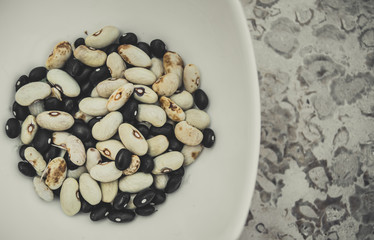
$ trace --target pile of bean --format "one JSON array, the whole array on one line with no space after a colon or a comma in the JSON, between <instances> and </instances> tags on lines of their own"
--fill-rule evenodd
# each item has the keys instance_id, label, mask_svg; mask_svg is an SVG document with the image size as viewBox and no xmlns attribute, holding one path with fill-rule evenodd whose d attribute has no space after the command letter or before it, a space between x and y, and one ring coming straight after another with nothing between
<instances>
[{"instance_id":1,"label":"pile of bean","mask_svg":"<svg viewBox=\"0 0 374 240\"><path fill-rule=\"evenodd\" d=\"M90 214L90 219L94 221L107 218L115 222L127 222L133 220L136 215L147 216L157 211L155 206L164 202L167 195L174 192L180 187L186 166L194 162L205 147L211 148L216 140L213 130L209 128L211 118L204 110L209 104L208 98L204 91L200 89L200 72L194 64L185 65L179 54L168 50L163 40L155 39L149 43L139 42L135 33L126 33L122 35L116 27L107 26L84 38L78 38L73 45L66 41L57 44L48 58L45 67L36 67L27 75L22 75L16 83L15 101L12 107L14 117L8 120L5 127L8 137L15 138L20 137L22 144L18 150L21 160L18 164L19 171L26 176L33 177L34 188L39 197L46 201L51 201L58 196L63 213L71 216L81 212Z\"/></svg>"}]
</instances>

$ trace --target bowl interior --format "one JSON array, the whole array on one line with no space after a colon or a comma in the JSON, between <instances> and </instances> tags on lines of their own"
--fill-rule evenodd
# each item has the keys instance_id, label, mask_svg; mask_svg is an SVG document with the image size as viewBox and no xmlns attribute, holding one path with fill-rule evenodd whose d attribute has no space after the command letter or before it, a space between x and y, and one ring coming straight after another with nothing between
<instances>
[{"instance_id":1,"label":"bowl interior","mask_svg":"<svg viewBox=\"0 0 374 240\"><path fill-rule=\"evenodd\" d=\"M251 42L238 1L209 0L203 1L146 0L136 1L65 1L61 3L37 0L20 2L8 1L3 2L0 11L0 28L3 36L0 48L0 72L2 80L1 97L1 121L4 126L7 119L12 117L11 106L14 100L15 82L20 75L27 74L33 68L44 64L54 45L60 41L66 40L73 43L76 38L85 36L84 32L92 33L105 25L114 25L124 32L133 32L137 34L140 41L149 42L157 37L164 40L169 50L178 52L186 64L195 63L201 71L201 87L210 98L210 105L207 111L211 118L211 128L215 130L217 139L214 148L204 150L197 161L186 169L186 174L179 190L168 196L167 200L152 217L137 217L135 221L128 224L115 224L109 221L91 222L87 214L79 214L73 217L64 216L57 200L51 203L47 203L37 197L33 189L32 180L21 175L17 169L19 141L7 139L3 126L0 140L3 157L0 173L0 187L2 194L1 215L0 219L3 229L0 233L1 239L20 239L32 236L39 239L103 239L110 236L110 239L190 239L233 239L238 236L244 223L252 195L257 168L260 126L260 118L257 76Z\"/></svg>"}]
</instances>

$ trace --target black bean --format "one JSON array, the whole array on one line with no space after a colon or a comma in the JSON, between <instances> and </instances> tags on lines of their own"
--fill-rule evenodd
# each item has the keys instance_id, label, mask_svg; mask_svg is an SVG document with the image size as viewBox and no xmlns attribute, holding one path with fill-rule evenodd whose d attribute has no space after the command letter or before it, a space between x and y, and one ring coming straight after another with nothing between
<instances>
[{"instance_id":1,"label":"black bean","mask_svg":"<svg viewBox=\"0 0 374 240\"><path fill-rule=\"evenodd\" d=\"M74 164L71 160L69 155L67 151L64 156L64 158L66 162L67 168L70 170L74 170L78 168L79 166Z\"/></svg>"},{"instance_id":2,"label":"black bean","mask_svg":"<svg viewBox=\"0 0 374 240\"><path fill-rule=\"evenodd\" d=\"M90 81L88 81L81 84L83 85L79 86L81 87L81 91L79 96L84 98L85 97L91 96L90 95L94 87Z\"/></svg>"},{"instance_id":3,"label":"black bean","mask_svg":"<svg viewBox=\"0 0 374 240\"><path fill-rule=\"evenodd\" d=\"M135 119L137 118L133 119L126 122L130 124L133 126L135 126L139 124L139 122Z\"/></svg>"},{"instance_id":4,"label":"black bean","mask_svg":"<svg viewBox=\"0 0 374 240\"><path fill-rule=\"evenodd\" d=\"M98 68L97 68L93 71L92 72L89 77L89 83L90 81L92 85L95 86L100 82L107 79L111 77L110 72L107 66L105 65Z\"/></svg>"},{"instance_id":5,"label":"black bean","mask_svg":"<svg viewBox=\"0 0 374 240\"><path fill-rule=\"evenodd\" d=\"M165 123L163 126L159 127L151 126L150 130L150 134L154 136L161 135L163 135L167 137L168 138L170 138L174 136L174 129L173 125L169 123Z\"/></svg>"},{"instance_id":6,"label":"black bean","mask_svg":"<svg viewBox=\"0 0 374 240\"><path fill-rule=\"evenodd\" d=\"M113 201L113 208L117 210L120 210L125 209L125 208L130 200L130 193L124 192L118 192L116 196Z\"/></svg>"},{"instance_id":7,"label":"black bean","mask_svg":"<svg viewBox=\"0 0 374 240\"><path fill-rule=\"evenodd\" d=\"M32 144L36 150L40 152L42 154L46 152L51 147L52 137L52 133L49 131L45 129L39 129L36 133L34 138L32 142Z\"/></svg>"},{"instance_id":8,"label":"black bean","mask_svg":"<svg viewBox=\"0 0 374 240\"><path fill-rule=\"evenodd\" d=\"M27 106L22 106L20 105L16 102L14 102L12 107L12 111L14 116L16 119L21 121L25 120L28 115L30 114L29 109Z\"/></svg>"},{"instance_id":9,"label":"black bean","mask_svg":"<svg viewBox=\"0 0 374 240\"><path fill-rule=\"evenodd\" d=\"M154 162L152 157L148 155L144 155L140 157L141 163L139 169L139 171L146 173L151 173L154 167Z\"/></svg>"},{"instance_id":10,"label":"black bean","mask_svg":"<svg viewBox=\"0 0 374 240\"><path fill-rule=\"evenodd\" d=\"M29 78L25 75L21 75L23 76L20 76L18 80L17 79L16 84L15 86L17 92L18 90L18 89L30 82Z\"/></svg>"},{"instance_id":11,"label":"black bean","mask_svg":"<svg viewBox=\"0 0 374 240\"><path fill-rule=\"evenodd\" d=\"M117 140L121 142L121 141L118 131L114 136L113 135L111 139Z\"/></svg>"},{"instance_id":12,"label":"black bean","mask_svg":"<svg viewBox=\"0 0 374 240\"><path fill-rule=\"evenodd\" d=\"M151 48L150 48L149 44L148 44L144 42L138 42L136 46L142 50L150 57L152 56L151 52Z\"/></svg>"},{"instance_id":13,"label":"black bean","mask_svg":"<svg viewBox=\"0 0 374 240\"><path fill-rule=\"evenodd\" d=\"M18 168L21 173L26 176L30 177L34 177L36 175L36 171L33 167L29 162L21 161L18 164Z\"/></svg>"},{"instance_id":14,"label":"black bean","mask_svg":"<svg viewBox=\"0 0 374 240\"><path fill-rule=\"evenodd\" d=\"M78 110L78 105L76 99L67 97L65 97L62 102L64 111L72 115L74 115Z\"/></svg>"},{"instance_id":15,"label":"black bean","mask_svg":"<svg viewBox=\"0 0 374 240\"><path fill-rule=\"evenodd\" d=\"M123 122L127 122L131 121L135 119L138 111L138 103L135 99L131 98L130 98L121 109L119 109L123 116Z\"/></svg>"},{"instance_id":16,"label":"black bean","mask_svg":"<svg viewBox=\"0 0 374 240\"><path fill-rule=\"evenodd\" d=\"M128 222L132 221L135 217L135 215L134 211L126 209L122 210L116 210L112 209L109 213L107 217L108 217L108 219L112 221L117 223Z\"/></svg>"},{"instance_id":17,"label":"black bean","mask_svg":"<svg viewBox=\"0 0 374 240\"><path fill-rule=\"evenodd\" d=\"M51 97L44 100L44 106L45 110L58 110L62 111L64 110L64 106L63 102L58 99L54 97Z\"/></svg>"},{"instance_id":18,"label":"black bean","mask_svg":"<svg viewBox=\"0 0 374 240\"><path fill-rule=\"evenodd\" d=\"M108 55L114 52L118 52L117 51L119 44L114 43L112 44L111 44L104 49L104 50L106 53Z\"/></svg>"},{"instance_id":19,"label":"black bean","mask_svg":"<svg viewBox=\"0 0 374 240\"><path fill-rule=\"evenodd\" d=\"M107 217L111 208L111 207L110 203L106 203L102 202L94 206L90 214L90 218L92 221L96 221L101 220Z\"/></svg>"},{"instance_id":20,"label":"black bean","mask_svg":"<svg viewBox=\"0 0 374 240\"><path fill-rule=\"evenodd\" d=\"M155 195L151 203L155 204L153 205L158 205L164 203L166 199L166 195L164 191L158 189L154 189Z\"/></svg>"},{"instance_id":21,"label":"black bean","mask_svg":"<svg viewBox=\"0 0 374 240\"><path fill-rule=\"evenodd\" d=\"M133 33L131 32L127 32L129 33L126 33L121 36L120 35L119 42L121 44L129 44L136 45L136 44L138 40L137 36Z\"/></svg>"},{"instance_id":22,"label":"black bean","mask_svg":"<svg viewBox=\"0 0 374 240\"><path fill-rule=\"evenodd\" d=\"M181 175L172 175L171 177L170 175L166 186L164 190L166 194L167 193L172 193L176 191L180 186L182 181L183 176Z\"/></svg>"},{"instance_id":23,"label":"black bean","mask_svg":"<svg viewBox=\"0 0 374 240\"><path fill-rule=\"evenodd\" d=\"M86 150L90 148L94 148L96 147L97 139L96 141L93 137L83 142L84 145Z\"/></svg>"},{"instance_id":24,"label":"black bean","mask_svg":"<svg viewBox=\"0 0 374 240\"><path fill-rule=\"evenodd\" d=\"M74 47L76 48L81 45L85 45L85 39L83 38L79 38L77 39L76 39L74 43Z\"/></svg>"},{"instance_id":25,"label":"black bean","mask_svg":"<svg viewBox=\"0 0 374 240\"><path fill-rule=\"evenodd\" d=\"M128 150L124 148L120 150L119 150L115 157L115 164L116 168L120 170L124 170L128 168L129 167L131 163L132 157L133 154Z\"/></svg>"},{"instance_id":26,"label":"black bean","mask_svg":"<svg viewBox=\"0 0 374 240\"><path fill-rule=\"evenodd\" d=\"M82 74L84 68L85 68L84 64L80 62L80 61L75 58L70 58L66 63L64 67L64 69L68 74L74 78Z\"/></svg>"},{"instance_id":27,"label":"black bean","mask_svg":"<svg viewBox=\"0 0 374 240\"><path fill-rule=\"evenodd\" d=\"M79 194L79 198L81 202L81 207L80 211L84 213L88 213L92 211L94 207L94 206L87 202L81 195L82 194Z\"/></svg>"},{"instance_id":28,"label":"black bean","mask_svg":"<svg viewBox=\"0 0 374 240\"><path fill-rule=\"evenodd\" d=\"M48 163L51 160L59 156L60 150L59 148L52 146L51 146L48 151L46 151L43 155L44 160Z\"/></svg>"},{"instance_id":29,"label":"black bean","mask_svg":"<svg viewBox=\"0 0 374 240\"><path fill-rule=\"evenodd\" d=\"M176 170L169 173L168 175L171 176L182 176L183 178L185 171L185 170L183 166L180 167L180 168Z\"/></svg>"},{"instance_id":30,"label":"black bean","mask_svg":"<svg viewBox=\"0 0 374 240\"><path fill-rule=\"evenodd\" d=\"M168 151L181 151L184 145L184 144L180 142L180 141L175 138L177 137L170 137L169 139L168 137L169 143Z\"/></svg>"},{"instance_id":31,"label":"black bean","mask_svg":"<svg viewBox=\"0 0 374 240\"><path fill-rule=\"evenodd\" d=\"M154 56L158 58L163 58L163 56L166 52L166 46L164 42L162 40L158 39L155 39L151 41L150 45L151 51Z\"/></svg>"},{"instance_id":32,"label":"black bean","mask_svg":"<svg viewBox=\"0 0 374 240\"><path fill-rule=\"evenodd\" d=\"M203 138L202 142L203 146L209 148L213 146L215 142L215 134L213 130L209 128L205 128L203 131Z\"/></svg>"},{"instance_id":33,"label":"black bean","mask_svg":"<svg viewBox=\"0 0 374 240\"><path fill-rule=\"evenodd\" d=\"M148 138L150 131L148 127L143 124L137 124L135 125L136 129L138 129L143 136L144 138Z\"/></svg>"},{"instance_id":34,"label":"black bean","mask_svg":"<svg viewBox=\"0 0 374 240\"><path fill-rule=\"evenodd\" d=\"M87 124L82 120L75 120L74 125L70 128L69 132L80 139L83 142L87 141L92 137L91 132L91 130Z\"/></svg>"},{"instance_id":35,"label":"black bean","mask_svg":"<svg viewBox=\"0 0 374 240\"><path fill-rule=\"evenodd\" d=\"M31 70L29 74L29 80L30 82L34 82L39 81L45 78L47 73L47 69L46 68L41 66L42 67L37 67Z\"/></svg>"},{"instance_id":36,"label":"black bean","mask_svg":"<svg viewBox=\"0 0 374 240\"><path fill-rule=\"evenodd\" d=\"M103 163L108 162L112 162L114 161L102 155L101 156L101 162Z\"/></svg>"},{"instance_id":37,"label":"black bean","mask_svg":"<svg viewBox=\"0 0 374 240\"><path fill-rule=\"evenodd\" d=\"M19 155L22 160L26 160L25 157L24 153L27 147L30 147L30 145L22 145L19 149Z\"/></svg>"},{"instance_id":38,"label":"black bean","mask_svg":"<svg viewBox=\"0 0 374 240\"><path fill-rule=\"evenodd\" d=\"M136 194L135 198L133 200L134 205L137 207L143 207L149 204L153 199L156 193L153 190L149 189L145 189Z\"/></svg>"},{"instance_id":39,"label":"black bean","mask_svg":"<svg viewBox=\"0 0 374 240\"><path fill-rule=\"evenodd\" d=\"M156 210L155 207L151 205L148 205L143 207L137 208L135 210L136 214L140 215L141 216L148 216L152 214L157 211Z\"/></svg>"},{"instance_id":40,"label":"black bean","mask_svg":"<svg viewBox=\"0 0 374 240\"><path fill-rule=\"evenodd\" d=\"M93 71L94 70L90 67L86 66L85 65L80 75L74 77L76 78L74 78L78 83L80 85L83 83L88 81L89 79L89 77Z\"/></svg>"},{"instance_id":41,"label":"black bean","mask_svg":"<svg viewBox=\"0 0 374 240\"><path fill-rule=\"evenodd\" d=\"M9 138L14 138L18 137L21 131L21 125L19 121L15 118L11 118L7 120L5 127L6 133Z\"/></svg>"},{"instance_id":42,"label":"black bean","mask_svg":"<svg viewBox=\"0 0 374 240\"><path fill-rule=\"evenodd\" d=\"M130 64L125 61L126 67L126 69L134 67L134 66Z\"/></svg>"},{"instance_id":43,"label":"black bean","mask_svg":"<svg viewBox=\"0 0 374 240\"><path fill-rule=\"evenodd\" d=\"M197 89L193 94L194 101L197 107L202 110L206 108L208 106L209 102L208 96L206 94L203 90L199 89Z\"/></svg>"},{"instance_id":44,"label":"black bean","mask_svg":"<svg viewBox=\"0 0 374 240\"><path fill-rule=\"evenodd\" d=\"M90 120L89 119L88 126L90 128L91 128L104 117L100 116L97 116L99 117L95 117Z\"/></svg>"},{"instance_id":45,"label":"black bean","mask_svg":"<svg viewBox=\"0 0 374 240\"><path fill-rule=\"evenodd\" d=\"M61 196L60 195L61 190L61 186L60 188L53 190L52 190L54 195L57 197Z\"/></svg>"}]
</instances>

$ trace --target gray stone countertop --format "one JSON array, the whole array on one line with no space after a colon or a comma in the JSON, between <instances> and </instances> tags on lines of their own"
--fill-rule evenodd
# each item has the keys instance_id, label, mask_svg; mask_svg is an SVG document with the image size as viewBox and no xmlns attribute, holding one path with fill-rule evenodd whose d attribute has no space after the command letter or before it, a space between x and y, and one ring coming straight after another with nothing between
<instances>
[{"instance_id":1,"label":"gray stone countertop","mask_svg":"<svg viewBox=\"0 0 374 240\"><path fill-rule=\"evenodd\" d=\"M289 240L296 239L318 240L357 239L365 240L374 239L374 0L241 0L245 13L252 38L258 70L261 100L262 129L260 156L256 186L248 218L240 239L270 240L275 239Z\"/></svg>"}]
</instances>

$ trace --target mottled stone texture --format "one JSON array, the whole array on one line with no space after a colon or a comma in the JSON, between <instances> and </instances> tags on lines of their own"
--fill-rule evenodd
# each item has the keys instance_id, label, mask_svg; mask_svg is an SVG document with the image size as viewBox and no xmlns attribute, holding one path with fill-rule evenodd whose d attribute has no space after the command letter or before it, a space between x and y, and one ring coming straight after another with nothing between
<instances>
[{"instance_id":1,"label":"mottled stone texture","mask_svg":"<svg viewBox=\"0 0 374 240\"><path fill-rule=\"evenodd\" d=\"M256 187L247 221L240 239L272 240L277 239L287 240L296 239L318 240L357 239L374 239L374 0L241 0L247 19L248 26L252 37L258 69L261 99L262 128L260 157Z\"/></svg>"}]
</instances>

